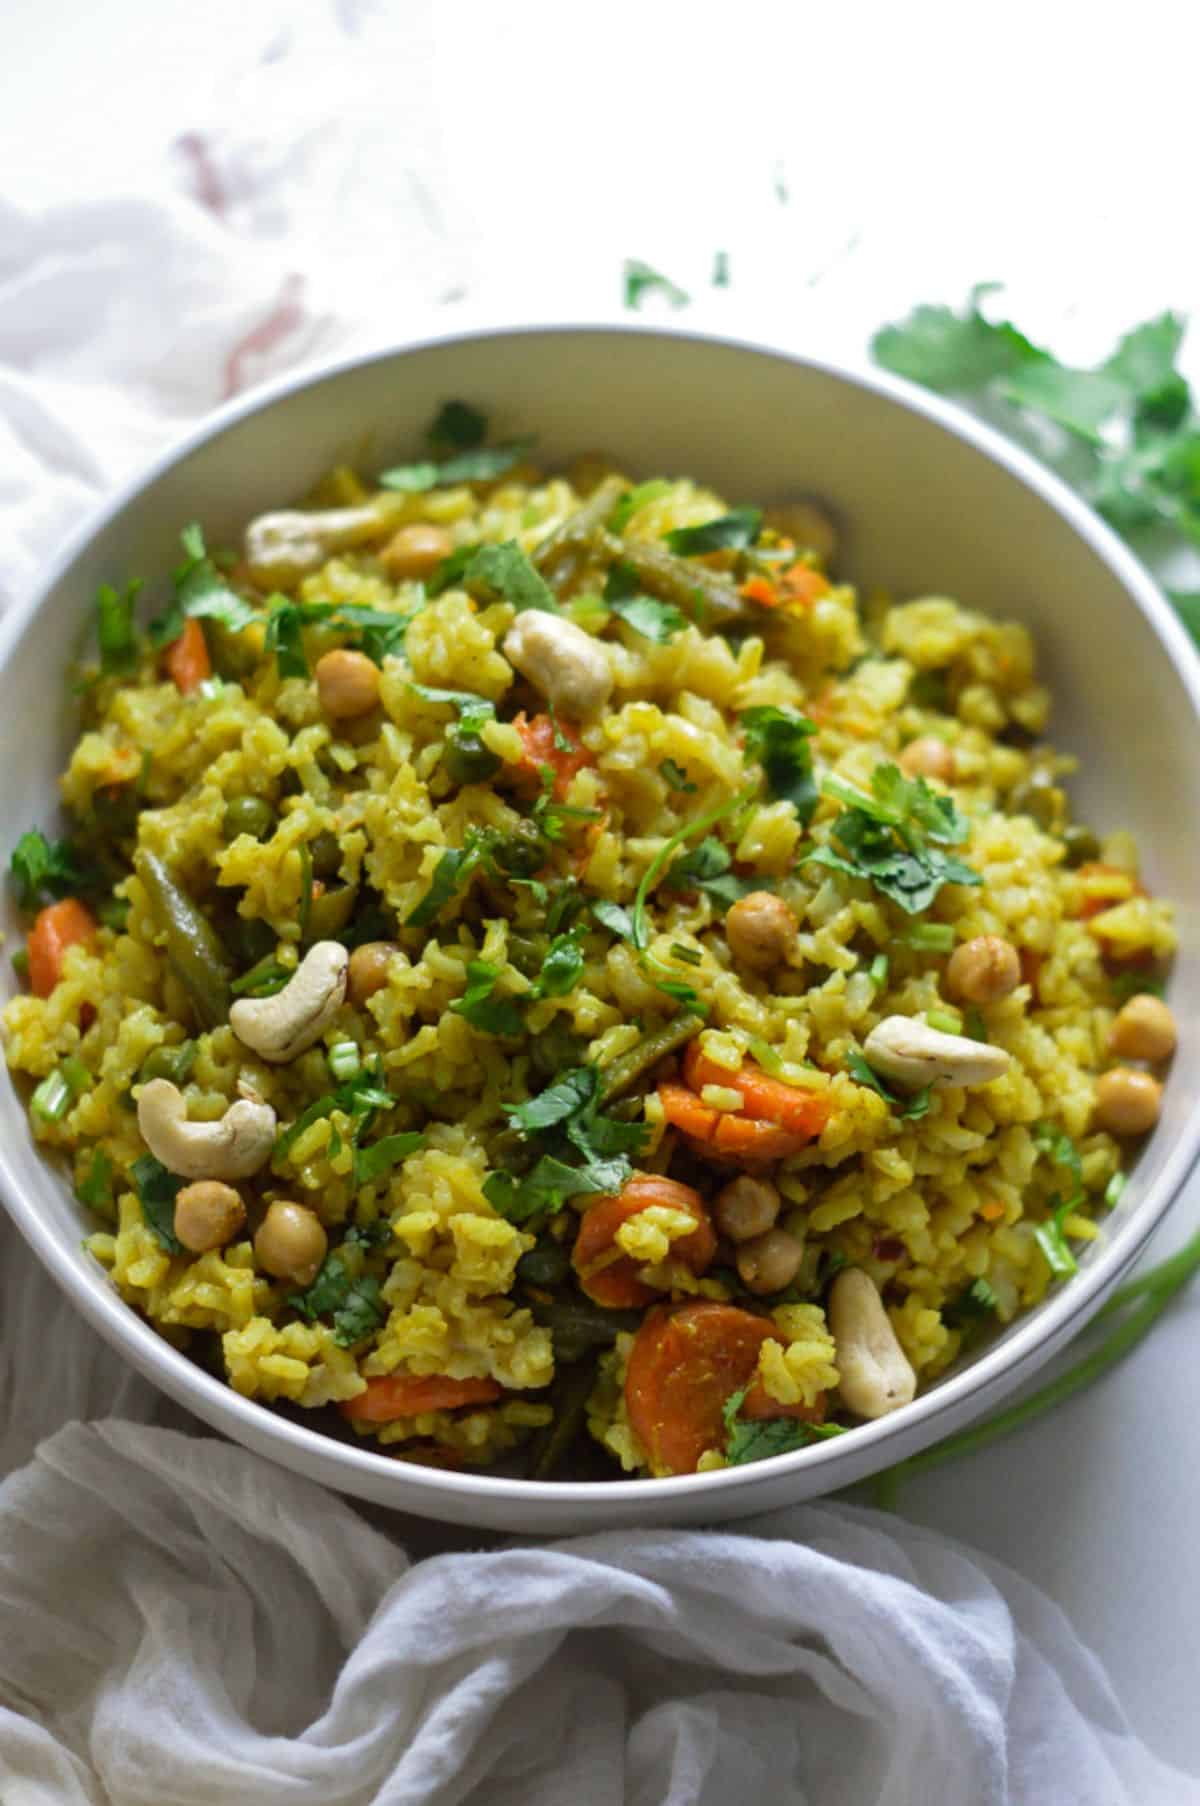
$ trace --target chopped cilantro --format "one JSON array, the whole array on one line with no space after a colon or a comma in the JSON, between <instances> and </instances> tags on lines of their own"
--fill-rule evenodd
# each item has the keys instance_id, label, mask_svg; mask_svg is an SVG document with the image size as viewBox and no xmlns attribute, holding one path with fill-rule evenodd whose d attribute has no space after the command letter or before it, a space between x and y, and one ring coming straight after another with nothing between
<instances>
[{"instance_id":1,"label":"chopped cilantro","mask_svg":"<svg viewBox=\"0 0 1200 1806\"><path fill-rule=\"evenodd\" d=\"M436 597L449 588L459 583L467 568L481 548L477 542L458 547L437 565L426 582L426 592L431 597Z\"/></svg>"},{"instance_id":2,"label":"chopped cilantro","mask_svg":"<svg viewBox=\"0 0 1200 1806\"><path fill-rule=\"evenodd\" d=\"M674 759L666 758L660 762L658 768L669 788L678 793L696 793L697 785L688 779L686 771Z\"/></svg>"},{"instance_id":3,"label":"chopped cilantro","mask_svg":"<svg viewBox=\"0 0 1200 1806\"><path fill-rule=\"evenodd\" d=\"M628 564L616 563L609 570L604 591L604 601L607 608L643 637L660 644L668 643L686 624L684 616L675 605L658 600L642 591L636 574Z\"/></svg>"},{"instance_id":4,"label":"chopped cilantro","mask_svg":"<svg viewBox=\"0 0 1200 1806\"><path fill-rule=\"evenodd\" d=\"M762 520L762 509L747 506L733 509L725 515L697 526L676 528L665 534L665 541L671 551L679 556L698 556L726 549L744 549L754 544L760 532Z\"/></svg>"},{"instance_id":5,"label":"chopped cilantro","mask_svg":"<svg viewBox=\"0 0 1200 1806\"><path fill-rule=\"evenodd\" d=\"M608 520L609 529L615 533L622 533L632 516L650 503L670 493L673 485L665 479L651 479L624 492L619 498Z\"/></svg>"},{"instance_id":6,"label":"chopped cilantro","mask_svg":"<svg viewBox=\"0 0 1200 1806\"><path fill-rule=\"evenodd\" d=\"M968 1038L981 1042L988 1042L989 1038L985 1020L980 1010L974 1007L967 1010L964 1023L964 1032Z\"/></svg>"},{"instance_id":7,"label":"chopped cilantro","mask_svg":"<svg viewBox=\"0 0 1200 1806\"><path fill-rule=\"evenodd\" d=\"M729 1396L722 1413L727 1436L724 1453L727 1464L734 1466L802 1449L817 1441L844 1433L844 1427L836 1424L814 1424L787 1418L741 1421L738 1415L744 1402L747 1388L743 1388Z\"/></svg>"},{"instance_id":8,"label":"chopped cilantro","mask_svg":"<svg viewBox=\"0 0 1200 1806\"><path fill-rule=\"evenodd\" d=\"M808 825L817 807L818 792L814 776L810 738L817 731L814 723L793 709L764 705L745 710L739 718L745 730L747 751L761 762L771 797L791 803L801 824Z\"/></svg>"},{"instance_id":9,"label":"chopped cilantro","mask_svg":"<svg viewBox=\"0 0 1200 1806\"><path fill-rule=\"evenodd\" d=\"M133 615L135 602L141 587L140 580L133 580L122 594L108 584L100 586L96 598L97 634L101 671L106 675L119 675L131 671L137 664L137 638Z\"/></svg>"},{"instance_id":10,"label":"chopped cilantro","mask_svg":"<svg viewBox=\"0 0 1200 1806\"><path fill-rule=\"evenodd\" d=\"M482 546L476 549L461 571L463 586L486 601L501 599L509 602L518 613L530 608L552 613L560 612L554 594L514 539L499 544Z\"/></svg>"},{"instance_id":11,"label":"chopped cilantro","mask_svg":"<svg viewBox=\"0 0 1200 1806\"><path fill-rule=\"evenodd\" d=\"M482 836L478 832L468 831L465 844L461 849L449 848L441 855L433 873L429 890L407 917L405 924L416 927L427 926L436 919L441 910L454 894L463 887L483 861L485 846Z\"/></svg>"},{"instance_id":12,"label":"chopped cilantro","mask_svg":"<svg viewBox=\"0 0 1200 1806\"><path fill-rule=\"evenodd\" d=\"M20 908L27 910L37 909L43 897L62 898L89 887L90 877L80 862L78 853L68 840L50 841L38 829L30 829L19 837L10 859L10 874Z\"/></svg>"},{"instance_id":13,"label":"chopped cilantro","mask_svg":"<svg viewBox=\"0 0 1200 1806\"><path fill-rule=\"evenodd\" d=\"M387 1311L380 1298L380 1282L375 1276L352 1273L341 1251L335 1250L327 1255L314 1281L306 1290L290 1295L286 1302L300 1315L311 1322L324 1315L332 1316L335 1343L348 1348L379 1328L386 1319ZM345 1239L353 1247L355 1238L353 1230Z\"/></svg>"},{"instance_id":14,"label":"chopped cilantro","mask_svg":"<svg viewBox=\"0 0 1200 1806\"><path fill-rule=\"evenodd\" d=\"M643 875L636 892L632 915L632 944L640 951L649 945L649 928L646 917L646 907L650 891L679 847L687 840L695 835L704 833L734 811L744 806L749 799L747 795L739 793L679 829L665 841Z\"/></svg>"},{"instance_id":15,"label":"chopped cilantro","mask_svg":"<svg viewBox=\"0 0 1200 1806\"><path fill-rule=\"evenodd\" d=\"M163 1164L147 1153L134 1161L130 1171L145 1223L163 1248L171 1254L180 1254L184 1249L175 1234L174 1222L176 1198L184 1183L183 1179L172 1175Z\"/></svg>"},{"instance_id":16,"label":"chopped cilantro","mask_svg":"<svg viewBox=\"0 0 1200 1806\"><path fill-rule=\"evenodd\" d=\"M76 1195L80 1202L99 1213L108 1214L112 1207L112 1188L113 1168L111 1160L104 1150L98 1147L93 1150L92 1158L86 1175L76 1185Z\"/></svg>"},{"instance_id":17,"label":"chopped cilantro","mask_svg":"<svg viewBox=\"0 0 1200 1806\"><path fill-rule=\"evenodd\" d=\"M427 441L435 448L461 452L474 449L484 444L488 433L488 418L486 414L461 400L452 399L444 402L426 432Z\"/></svg>"},{"instance_id":18,"label":"chopped cilantro","mask_svg":"<svg viewBox=\"0 0 1200 1806\"><path fill-rule=\"evenodd\" d=\"M280 677L309 677L309 667L303 641L303 627L323 621L347 634L375 663L382 664L384 657L401 653L406 632L415 612L406 614L354 604L314 603L297 603L281 596L269 598L264 649L267 655L275 654Z\"/></svg>"},{"instance_id":19,"label":"chopped cilantro","mask_svg":"<svg viewBox=\"0 0 1200 1806\"><path fill-rule=\"evenodd\" d=\"M639 310L644 297L649 293L660 293L672 307L678 309L688 304L691 296L662 273L640 259L628 258L624 261L622 275L624 307L631 310Z\"/></svg>"},{"instance_id":20,"label":"chopped cilantro","mask_svg":"<svg viewBox=\"0 0 1200 1806\"><path fill-rule=\"evenodd\" d=\"M501 967L483 960L472 960L467 965L467 988L462 997L451 1003L450 1007L479 1031L492 1035L513 1037L522 1034L524 1023L521 1000L510 997L495 997L494 989L502 971Z\"/></svg>"},{"instance_id":21,"label":"chopped cilantro","mask_svg":"<svg viewBox=\"0 0 1200 1806\"><path fill-rule=\"evenodd\" d=\"M320 1096L311 1104L277 1138L272 1158L277 1162L286 1158L296 1141L314 1123L338 1110L352 1119L355 1139L368 1130L377 1111L392 1109L398 1100L386 1089L380 1062L376 1059L364 1065L356 1075L337 1087L335 1091Z\"/></svg>"},{"instance_id":22,"label":"chopped cilantro","mask_svg":"<svg viewBox=\"0 0 1200 1806\"><path fill-rule=\"evenodd\" d=\"M1055 1164L1065 1169L1073 1181L1073 1203L1079 1203L1082 1197L1082 1163L1078 1148L1069 1136L1055 1125L1047 1121L1040 1121L1033 1126L1032 1137L1035 1147Z\"/></svg>"},{"instance_id":23,"label":"chopped cilantro","mask_svg":"<svg viewBox=\"0 0 1200 1806\"><path fill-rule=\"evenodd\" d=\"M166 610L149 623L148 636L153 646L162 647L178 639L188 618L209 618L217 620L232 633L239 633L261 616L230 587L207 552L201 528L194 522L183 530L181 537L185 558L173 574L174 595Z\"/></svg>"},{"instance_id":24,"label":"chopped cilantro","mask_svg":"<svg viewBox=\"0 0 1200 1806\"><path fill-rule=\"evenodd\" d=\"M573 1069L532 1100L505 1109L511 1123L523 1136L536 1138L542 1153L529 1172L520 1177L502 1170L494 1171L484 1184L484 1194L501 1214L516 1223L560 1208L569 1198L595 1192L615 1195L631 1175L630 1154L641 1150L648 1133L647 1124L623 1122L599 1113L600 1072L591 1066Z\"/></svg>"},{"instance_id":25,"label":"chopped cilantro","mask_svg":"<svg viewBox=\"0 0 1200 1806\"><path fill-rule=\"evenodd\" d=\"M908 1098L902 1100L887 1087L862 1054L853 1050L847 1057L847 1069L857 1082L870 1088L896 1109L901 1120L919 1120L927 1114L930 1107L932 1087L927 1085Z\"/></svg>"},{"instance_id":26,"label":"chopped cilantro","mask_svg":"<svg viewBox=\"0 0 1200 1806\"><path fill-rule=\"evenodd\" d=\"M577 928L553 937L543 961L541 970L533 986L533 994L537 997L561 997L573 989L582 972L584 961Z\"/></svg>"},{"instance_id":27,"label":"chopped cilantro","mask_svg":"<svg viewBox=\"0 0 1200 1806\"><path fill-rule=\"evenodd\" d=\"M596 920L621 940L632 940L634 930L632 914L623 907L607 900L597 899L590 904L592 914Z\"/></svg>"},{"instance_id":28,"label":"chopped cilantro","mask_svg":"<svg viewBox=\"0 0 1200 1806\"><path fill-rule=\"evenodd\" d=\"M379 481L382 488L407 493L422 493L434 488L477 482L491 482L519 463L536 441L531 435L491 447L464 452L439 463L421 461L405 466L394 467L380 474Z\"/></svg>"},{"instance_id":29,"label":"chopped cilantro","mask_svg":"<svg viewBox=\"0 0 1200 1806\"><path fill-rule=\"evenodd\" d=\"M363 1148L356 1141L354 1157L354 1184L361 1186L378 1178L423 1146L425 1138L419 1131L396 1133L382 1138L373 1144Z\"/></svg>"},{"instance_id":30,"label":"chopped cilantro","mask_svg":"<svg viewBox=\"0 0 1200 1806\"><path fill-rule=\"evenodd\" d=\"M997 1306L996 1294L987 1280L979 1276L962 1291L943 1305L941 1313L944 1323L952 1328L965 1328L994 1316Z\"/></svg>"},{"instance_id":31,"label":"chopped cilantro","mask_svg":"<svg viewBox=\"0 0 1200 1806\"><path fill-rule=\"evenodd\" d=\"M847 805L833 824L833 842L809 851L803 859L867 881L910 915L928 910L944 883L979 885L983 881L975 870L940 848L965 840L970 826L949 797L933 791L923 778L907 780L894 764L882 764L872 774L870 795L836 776L826 777L823 792Z\"/></svg>"},{"instance_id":32,"label":"chopped cilantro","mask_svg":"<svg viewBox=\"0 0 1200 1806\"><path fill-rule=\"evenodd\" d=\"M441 689L411 681L408 687L409 691L429 703L449 705L455 709L464 728L477 730L480 725L495 718L495 704L488 699L472 693Z\"/></svg>"},{"instance_id":33,"label":"chopped cilantro","mask_svg":"<svg viewBox=\"0 0 1200 1806\"><path fill-rule=\"evenodd\" d=\"M1109 980L1114 1001L1121 1003L1128 1001L1131 997L1143 994L1162 998L1165 994L1165 983L1161 980L1150 978L1135 972L1118 973Z\"/></svg>"},{"instance_id":34,"label":"chopped cilantro","mask_svg":"<svg viewBox=\"0 0 1200 1806\"><path fill-rule=\"evenodd\" d=\"M744 877L734 873L732 855L727 847L714 836L708 836L692 850L674 861L663 882L665 888L672 890L698 890L709 896L720 909L726 910L749 892L774 889L774 880L756 875Z\"/></svg>"}]
</instances>

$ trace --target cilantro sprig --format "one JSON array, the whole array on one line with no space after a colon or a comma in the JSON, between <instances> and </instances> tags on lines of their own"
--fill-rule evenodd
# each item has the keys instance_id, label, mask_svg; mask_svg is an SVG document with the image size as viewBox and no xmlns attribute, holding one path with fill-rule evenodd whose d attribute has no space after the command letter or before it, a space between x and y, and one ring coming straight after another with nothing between
<instances>
[{"instance_id":1,"label":"cilantro sprig","mask_svg":"<svg viewBox=\"0 0 1200 1806\"><path fill-rule=\"evenodd\" d=\"M791 803L801 824L807 826L815 812L819 795L814 775L810 739L817 731L815 723L791 708L764 705L745 710L739 717L746 735L746 751L762 763L769 793L773 798Z\"/></svg>"},{"instance_id":2,"label":"cilantro sprig","mask_svg":"<svg viewBox=\"0 0 1200 1806\"><path fill-rule=\"evenodd\" d=\"M208 553L200 524L192 523L180 534L185 558L173 574L173 596L165 611L150 622L147 631L151 644L160 648L178 639L188 618L215 619L235 634L260 618L259 611L246 602L227 582Z\"/></svg>"},{"instance_id":3,"label":"cilantro sprig","mask_svg":"<svg viewBox=\"0 0 1200 1806\"><path fill-rule=\"evenodd\" d=\"M339 1346L350 1347L375 1331L386 1320L387 1310L381 1298L381 1285L378 1277L362 1272L362 1253L391 1239L387 1224L375 1224L364 1230L351 1226L339 1247L327 1255L315 1279L304 1291L291 1294L286 1301L290 1307L310 1323L326 1315L332 1319L334 1340Z\"/></svg>"},{"instance_id":4,"label":"cilantro sprig","mask_svg":"<svg viewBox=\"0 0 1200 1806\"><path fill-rule=\"evenodd\" d=\"M824 779L822 792L846 805L833 824L831 843L810 849L801 862L820 864L867 882L909 914L921 914L931 906L944 884L981 885L981 874L944 849L964 842L970 827L949 796L934 791L922 778L908 779L891 763L875 767L869 794L833 775Z\"/></svg>"},{"instance_id":5,"label":"cilantro sprig","mask_svg":"<svg viewBox=\"0 0 1200 1806\"><path fill-rule=\"evenodd\" d=\"M895 1109L897 1115L900 1119L914 1121L923 1118L928 1112L931 1104L932 1086L926 1085L908 1098L901 1098L891 1091L861 1053L853 1051L847 1056L847 1069L856 1081L874 1091Z\"/></svg>"},{"instance_id":6,"label":"cilantro sprig","mask_svg":"<svg viewBox=\"0 0 1200 1806\"><path fill-rule=\"evenodd\" d=\"M493 1171L483 1185L484 1194L502 1216L518 1223L559 1210L569 1198L594 1193L617 1194L633 1172L630 1156L641 1151L650 1132L646 1123L626 1122L604 1115L600 1109L601 1076L598 1067L585 1066L573 1069L533 1099L505 1108L512 1127L539 1150L537 1160L523 1176L501 1169Z\"/></svg>"},{"instance_id":7,"label":"cilantro sprig","mask_svg":"<svg viewBox=\"0 0 1200 1806\"><path fill-rule=\"evenodd\" d=\"M444 403L426 432L426 438L437 460L425 460L389 469L380 475L379 482L384 488L405 493L423 493L437 486L493 481L511 469L535 443L534 437L517 438L488 449L485 445L488 429L487 417L469 404L453 400Z\"/></svg>"},{"instance_id":8,"label":"cilantro sprig","mask_svg":"<svg viewBox=\"0 0 1200 1806\"><path fill-rule=\"evenodd\" d=\"M35 910L45 897L60 898L88 889L94 882L94 875L88 869L78 850L69 840L49 840L40 830L30 829L20 836L10 857L10 876L19 906L25 910Z\"/></svg>"},{"instance_id":9,"label":"cilantro sprig","mask_svg":"<svg viewBox=\"0 0 1200 1806\"><path fill-rule=\"evenodd\" d=\"M786 1417L751 1421L742 1420L739 1416L748 1389L744 1387L729 1396L722 1413L726 1433L725 1458L728 1465L735 1466L802 1449L816 1442L845 1433L845 1426L831 1423L809 1423Z\"/></svg>"}]
</instances>

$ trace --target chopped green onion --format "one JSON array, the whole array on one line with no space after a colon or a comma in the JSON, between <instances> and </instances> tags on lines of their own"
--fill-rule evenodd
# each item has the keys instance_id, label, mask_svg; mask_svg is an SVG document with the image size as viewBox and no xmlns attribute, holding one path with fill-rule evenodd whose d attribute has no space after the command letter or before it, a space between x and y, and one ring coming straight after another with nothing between
<instances>
[{"instance_id":1,"label":"chopped green onion","mask_svg":"<svg viewBox=\"0 0 1200 1806\"><path fill-rule=\"evenodd\" d=\"M751 1038L748 1044L749 1051L759 1066L772 1076L779 1077L784 1063L778 1050L759 1038Z\"/></svg>"},{"instance_id":2,"label":"chopped green onion","mask_svg":"<svg viewBox=\"0 0 1200 1806\"><path fill-rule=\"evenodd\" d=\"M899 937L903 943L918 951L941 952L949 952L954 946L955 936L953 927L949 924L935 923L919 923L914 925Z\"/></svg>"},{"instance_id":3,"label":"chopped green onion","mask_svg":"<svg viewBox=\"0 0 1200 1806\"><path fill-rule=\"evenodd\" d=\"M30 1102L30 1110L44 1122L57 1122L66 1115L76 1097L89 1088L92 1081L91 1075L83 1063L73 1056L68 1056L55 1071L45 1077L35 1089Z\"/></svg>"},{"instance_id":4,"label":"chopped green onion","mask_svg":"<svg viewBox=\"0 0 1200 1806\"><path fill-rule=\"evenodd\" d=\"M300 940L302 944L307 941L310 925L313 900L313 877L311 852L307 843L302 843L298 849L301 871L301 885L299 911Z\"/></svg>"},{"instance_id":5,"label":"chopped green onion","mask_svg":"<svg viewBox=\"0 0 1200 1806\"><path fill-rule=\"evenodd\" d=\"M1123 1193L1128 1181L1128 1175L1119 1171L1110 1178L1103 1195L1103 1202L1106 1208L1111 1209L1115 1207Z\"/></svg>"},{"instance_id":6,"label":"chopped green onion","mask_svg":"<svg viewBox=\"0 0 1200 1806\"><path fill-rule=\"evenodd\" d=\"M294 969L285 966L271 953L261 959L230 985L233 996L267 997L283 989L294 974Z\"/></svg>"},{"instance_id":7,"label":"chopped green onion","mask_svg":"<svg viewBox=\"0 0 1200 1806\"><path fill-rule=\"evenodd\" d=\"M868 977L876 989L882 989L887 981L889 970L889 960L887 955L880 953L875 956L868 969Z\"/></svg>"},{"instance_id":8,"label":"chopped green onion","mask_svg":"<svg viewBox=\"0 0 1200 1806\"><path fill-rule=\"evenodd\" d=\"M693 966L701 966L703 957L701 951L675 941L670 948L671 955L674 959Z\"/></svg>"},{"instance_id":9,"label":"chopped green onion","mask_svg":"<svg viewBox=\"0 0 1200 1806\"><path fill-rule=\"evenodd\" d=\"M78 1096L91 1087L93 1077L81 1060L72 1055L62 1061L59 1070L74 1094Z\"/></svg>"},{"instance_id":10,"label":"chopped green onion","mask_svg":"<svg viewBox=\"0 0 1200 1806\"><path fill-rule=\"evenodd\" d=\"M343 1040L335 1043L329 1048L327 1058L329 1069L334 1078L340 1081L346 1081L357 1077L361 1069L361 1058L360 1051L356 1043L350 1040Z\"/></svg>"},{"instance_id":11,"label":"chopped green onion","mask_svg":"<svg viewBox=\"0 0 1200 1806\"><path fill-rule=\"evenodd\" d=\"M963 1023L957 1012L937 1009L925 1012L925 1022L932 1029L953 1035L961 1034Z\"/></svg>"}]
</instances>

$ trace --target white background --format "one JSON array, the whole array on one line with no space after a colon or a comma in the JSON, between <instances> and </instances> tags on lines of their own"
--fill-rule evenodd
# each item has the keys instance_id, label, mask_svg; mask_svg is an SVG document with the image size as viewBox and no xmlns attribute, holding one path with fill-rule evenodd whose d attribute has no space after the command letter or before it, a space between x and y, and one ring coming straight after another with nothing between
<instances>
[{"instance_id":1,"label":"white background","mask_svg":"<svg viewBox=\"0 0 1200 1806\"><path fill-rule=\"evenodd\" d=\"M201 7L137 0L0 0L0 362L69 380L73 355L50 310L38 335L22 316L14 250L30 221L117 191L150 199L194 190L199 164L180 139L204 141L221 172L223 213L210 230L236 239L249 290L266 298L297 276L303 317L282 355L318 357L416 332L427 323L618 312L622 258L643 256L692 291L694 320L767 334L790 346L861 359L871 328L922 299L957 300L977 279L1003 279L1013 316L1076 362L1101 355L1120 328L1167 306L1197 310L1195 65L1190 6L742 5L367 5L208 0ZM901 1508L1007 1561L1056 1597L1107 1666L1136 1730L1163 1756L1200 1775L1200 1561L1195 1297L1179 1304L1138 1353L1090 1393L997 1447L911 1483ZM139 312L136 272L115 240L113 289L93 333L147 418L95 445L96 469L108 480L171 418L180 424L221 395L202 352L180 382L169 314ZM1158 1259L1200 1220L1200 1190L1192 1189L1154 1247ZM732 286L715 292L708 281L715 251L729 253ZM70 311L71 232L66 232L56 293Z\"/></svg>"}]
</instances>

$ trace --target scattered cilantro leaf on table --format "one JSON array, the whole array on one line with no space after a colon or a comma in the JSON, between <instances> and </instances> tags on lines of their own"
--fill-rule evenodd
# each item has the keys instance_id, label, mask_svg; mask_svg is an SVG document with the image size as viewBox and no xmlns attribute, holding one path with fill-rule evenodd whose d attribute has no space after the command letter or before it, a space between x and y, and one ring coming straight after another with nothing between
<instances>
[{"instance_id":1,"label":"scattered cilantro leaf on table","mask_svg":"<svg viewBox=\"0 0 1200 1806\"><path fill-rule=\"evenodd\" d=\"M659 294L675 309L688 305L691 296L662 272L640 259L628 258L624 262L622 272L622 290L624 306L631 310L639 310L647 294Z\"/></svg>"}]
</instances>

